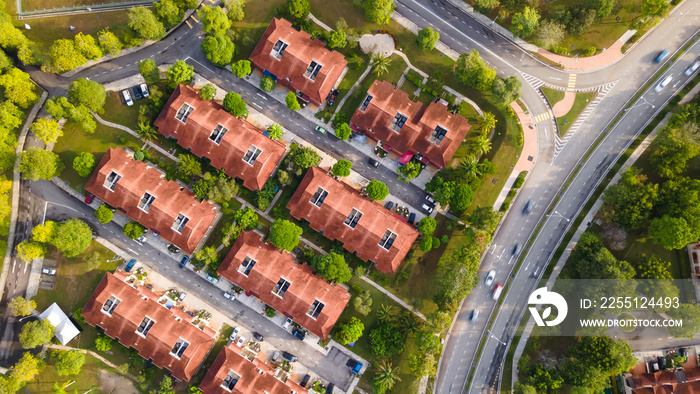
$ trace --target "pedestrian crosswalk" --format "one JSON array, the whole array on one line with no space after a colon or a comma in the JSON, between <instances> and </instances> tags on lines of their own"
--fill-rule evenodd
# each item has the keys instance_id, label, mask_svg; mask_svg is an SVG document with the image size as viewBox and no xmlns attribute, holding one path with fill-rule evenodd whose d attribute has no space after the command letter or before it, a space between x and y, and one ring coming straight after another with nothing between
<instances>
[{"instance_id":1,"label":"pedestrian crosswalk","mask_svg":"<svg viewBox=\"0 0 700 394\"><path fill-rule=\"evenodd\" d=\"M575 91L575 86L576 82L577 74L569 74L568 84L567 87L567 91L571 92Z\"/></svg>"},{"instance_id":2,"label":"pedestrian crosswalk","mask_svg":"<svg viewBox=\"0 0 700 394\"><path fill-rule=\"evenodd\" d=\"M538 115L534 117L534 122L537 123L538 123L545 120L550 119L553 117L553 114L551 110L549 110L545 112Z\"/></svg>"}]
</instances>

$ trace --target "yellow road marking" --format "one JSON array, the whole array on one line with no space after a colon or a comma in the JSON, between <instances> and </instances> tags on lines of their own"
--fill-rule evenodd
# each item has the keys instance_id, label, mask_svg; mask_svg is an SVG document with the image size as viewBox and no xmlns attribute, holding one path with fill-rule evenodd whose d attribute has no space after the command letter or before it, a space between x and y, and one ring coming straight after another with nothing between
<instances>
[{"instance_id":1,"label":"yellow road marking","mask_svg":"<svg viewBox=\"0 0 700 394\"><path fill-rule=\"evenodd\" d=\"M192 26L189 22L189 21L186 20L186 22L190 29L192 28Z\"/></svg>"},{"instance_id":2,"label":"yellow road marking","mask_svg":"<svg viewBox=\"0 0 700 394\"><path fill-rule=\"evenodd\" d=\"M193 14L191 17L195 22L199 22L195 17Z\"/></svg>"}]
</instances>

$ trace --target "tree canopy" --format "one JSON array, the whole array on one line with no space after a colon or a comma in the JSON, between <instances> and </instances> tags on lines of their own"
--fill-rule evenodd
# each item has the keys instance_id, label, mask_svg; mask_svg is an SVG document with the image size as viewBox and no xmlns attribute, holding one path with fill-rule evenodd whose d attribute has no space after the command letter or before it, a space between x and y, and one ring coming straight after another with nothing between
<instances>
[{"instance_id":1,"label":"tree canopy","mask_svg":"<svg viewBox=\"0 0 700 394\"><path fill-rule=\"evenodd\" d=\"M370 199L375 200L383 200L389 195L389 190L387 186L383 182L376 180L370 180L369 184L366 187L366 191Z\"/></svg>"},{"instance_id":2,"label":"tree canopy","mask_svg":"<svg viewBox=\"0 0 700 394\"><path fill-rule=\"evenodd\" d=\"M76 106L85 105L89 110L98 112L102 110L106 100L106 92L104 86L97 82L83 78L80 78L70 83L68 91L68 100Z\"/></svg>"},{"instance_id":3,"label":"tree canopy","mask_svg":"<svg viewBox=\"0 0 700 394\"><path fill-rule=\"evenodd\" d=\"M334 48L344 48L347 44L346 33L342 30L334 30L329 36L328 46L333 49Z\"/></svg>"},{"instance_id":4,"label":"tree canopy","mask_svg":"<svg viewBox=\"0 0 700 394\"><path fill-rule=\"evenodd\" d=\"M492 99L499 105L506 106L520 97L520 89L522 85L519 79L514 76L512 76L506 79L495 78L493 82L492 91Z\"/></svg>"},{"instance_id":5,"label":"tree canopy","mask_svg":"<svg viewBox=\"0 0 700 394\"><path fill-rule=\"evenodd\" d=\"M291 91L288 91L286 95L285 100L287 106L290 110L297 111L301 108L299 104L295 93Z\"/></svg>"},{"instance_id":6,"label":"tree canopy","mask_svg":"<svg viewBox=\"0 0 700 394\"><path fill-rule=\"evenodd\" d=\"M102 223L109 223L113 218L113 213L112 211L107 205L103 204L104 205L100 205L95 211L94 214L97 219Z\"/></svg>"},{"instance_id":7,"label":"tree canopy","mask_svg":"<svg viewBox=\"0 0 700 394\"><path fill-rule=\"evenodd\" d=\"M156 63L152 58L148 58L139 62L138 65L139 71L145 80L146 84L152 84L156 82L160 79L160 73Z\"/></svg>"},{"instance_id":8,"label":"tree canopy","mask_svg":"<svg viewBox=\"0 0 700 394\"><path fill-rule=\"evenodd\" d=\"M476 89L484 91L491 89L493 82L496 77L496 71L494 68L490 67L482 60L478 51L473 49L469 54L465 53L461 54L458 59L455 71L456 76L464 83Z\"/></svg>"},{"instance_id":9,"label":"tree canopy","mask_svg":"<svg viewBox=\"0 0 700 394\"><path fill-rule=\"evenodd\" d=\"M199 9L198 14L202 23L202 30L208 34L225 34L227 30L231 27L231 22L228 17L220 7L204 5Z\"/></svg>"},{"instance_id":10,"label":"tree canopy","mask_svg":"<svg viewBox=\"0 0 700 394\"><path fill-rule=\"evenodd\" d=\"M80 176L84 177L90 175L96 164L96 161L94 155L88 152L81 152L74 158L73 163L73 169L77 171Z\"/></svg>"},{"instance_id":11,"label":"tree canopy","mask_svg":"<svg viewBox=\"0 0 700 394\"><path fill-rule=\"evenodd\" d=\"M314 256L311 261L312 266L319 276L328 281L334 281L338 283L344 283L350 280L352 276L352 272L348 266L343 255L332 252L328 254Z\"/></svg>"},{"instance_id":12,"label":"tree canopy","mask_svg":"<svg viewBox=\"0 0 700 394\"><path fill-rule=\"evenodd\" d=\"M334 337L340 344L345 345L352 343L359 339L362 335L364 330L364 324L357 317L352 317L349 322L338 325L338 329Z\"/></svg>"},{"instance_id":13,"label":"tree canopy","mask_svg":"<svg viewBox=\"0 0 700 394\"><path fill-rule=\"evenodd\" d=\"M274 90L276 85L275 80L271 77L273 76L266 75L261 78L259 85L260 89L266 92L270 92Z\"/></svg>"},{"instance_id":14,"label":"tree canopy","mask_svg":"<svg viewBox=\"0 0 700 394\"><path fill-rule=\"evenodd\" d=\"M316 150L311 147L306 146L297 150L293 153L293 162L303 169L305 169L319 165L321 159L319 154Z\"/></svg>"},{"instance_id":15,"label":"tree canopy","mask_svg":"<svg viewBox=\"0 0 700 394\"><path fill-rule=\"evenodd\" d=\"M426 216L419 221L418 226L419 232L424 235L430 235L435 231L437 224L436 220L430 216Z\"/></svg>"},{"instance_id":16,"label":"tree canopy","mask_svg":"<svg viewBox=\"0 0 700 394\"><path fill-rule=\"evenodd\" d=\"M50 343L55 331L54 326L47 320L43 320L29 321L23 325L19 337L20 342L24 349L32 349L45 344Z\"/></svg>"},{"instance_id":17,"label":"tree canopy","mask_svg":"<svg viewBox=\"0 0 700 394\"><path fill-rule=\"evenodd\" d=\"M4 89L5 98L21 108L27 108L34 104L38 100L38 96L35 90L36 88L34 84L30 79L29 74L16 68L11 68L0 76L0 84Z\"/></svg>"},{"instance_id":18,"label":"tree canopy","mask_svg":"<svg viewBox=\"0 0 700 394\"><path fill-rule=\"evenodd\" d=\"M235 62L231 65L232 73L238 77L238 78L242 78L246 76L252 72L251 66L251 62L248 60L240 60Z\"/></svg>"},{"instance_id":19,"label":"tree canopy","mask_svg":"<svg viewBox=\"0 0 700 394\"><path fill-rule=\"evenodd\" d=\"M350 175L350 171L352 167L352 162L349 161L344 159L340 159L334 164L332 168L332 172L334 176L345 177L349 176Z\"/></svg>"},{"instance_id":20,"label":"tree canopy","mask_svg":"<svg viewBox=\"0 0 700 394\"><path fill-rule=\"evenodd\" d=\"M527 37L534 33L539 23L540 16L536 8L525 7L522 12L519 12L513 15L510 30L516 35L522 37Z\"/></svg>"},{"instance_id":21,"label":"tree canopy","mask_svg":"<svg viewBox=\"0 0 700 394\"><path fill-rule=\"evenodd\" d=\"M269 240L274 246L291 252L299 243L301 234L303 232L301 228L295 224L287 220L278 220L271 226Z\"/></svg>"},{"instance_id":22,"label":"tree canopy","mask_svg":"<svg viewBox=\"0 0 700 394\"><path fill-rule=\"evenodd\" d=\"M60 173L63 168L62 163L58 155L51 151L41 149L31 148L21 153L20 160L20 169L23 179L35 181L40 179L49 180Z\"/></svg>"},{"instance_id":23,"label":"tree canopy","mask_svg":"<svg viewBox=\"0 0 700 394\"><path fill-rule=\"evenodd\" d=\"M224 109L233 115L237 117L244 116L247 112L247 106L245 102L241 97L241 96L234 92L228 92L224 98L223 103Z\"/></svg>"},{"instance_id":24,"label":"tree canopy","mask_svg":"<svg viewBox=\"0 0 700 394\"><path fill-rule=\"evenodd\" d=\"M245 0L224 0L225 7L227 11L228 18L232 21L240 21L244 19L245 13L244 15Z\"/></svg>"},{"instance_id":25,"label":"tree canopy","mask_svg":"<svg viewBox=\"0 0 700 394\"><path fill-rule=\"evenodd\" d=\"M168 68L167 75L168 85L173 89L179 84L185 84L192 80L194 76L194 70L193 66L189 66L185 61L181 60L177 60L172 66Z\"/></svg>"},{"instance_id":26,"label":"tree canopy","mask_svg":"<svg viewBox=\"0 0 700 394\"><path fill-rule=\"evenodd\" d=\"M395 8L394 0L362 0L362 4L365 11L366 17L371 21L378 24L388 24L391 18L391 16Z\"/></svg>"},{"instance_id":27,"label":"tree canopy","mask_svg":"<svg viewBox=\"0 0 700 394\"><path fill-rule=\"evenodd\" d=\"M213 84L209 83L208 83L201 87L201 88L199 92L201 98L208 101L213 99L215 97L216 93L216 89Z\"/></svg>"},{"instance_id":28,"label":"tree canopy","mask_svg":"<svg viewBox=\"0 0 700 394\"><path fill-rule=\"evenodd\" d=\"M404 338L400 330L391 323L389 322L380 322L370 331L369 340L372 352L375 356L382 357L392 356L401 352L404 347Z\"/></svg>"},{"instance_id":29,"label":"tree canopy","mask_svg":"<svg viewBox=\"0 0 700 394\"><path fill-rule=\"evenodd\" d=\"M431 27L430 26L420 30L417 36L417 43L418 47L424 50L430 50L434 48L440 37L440 34Z\"/></svg>"},{"instance_id":30,"label":"tree canopy","mask_svg":"<svg viewBox=\"0 0 700 394\"><path fill-rule=\"evenodd\" d=\"M122 44L118 37L107 29L105 29L100 31L97 35L99 43L103 51L112 55L115 56L120 53L122 48Z\"/></svg>"},{"instance_id":31,"label":"tree canopy","mask_svg":"<svg viewBox=\"0 0 700 394\"><path fill-rule=\"evenodd\" d=\"M337 137L344 141L346 141L350 136L352 132L352 131L350 127L347 123L344 122L340 124L335 128L335 133Z\"/></svg>"},{"instance_id":32,"label":"tree canopy","mask_svg":"<svg viewBox=\"0 0 700 394\"><path fill-rule=\"evenodd\" d=\"M42 243L25 240L16 245L17 257L27 264L31 263L33 260L44 256L47 250L45 246Z\"/></svg>"},{"instance_id":33,"label":"tree canopy","mask_svg":"<svg viewBox=\"0 0 700 394\"><path fill-rule=\"evenodd\" d=\"M286 7L287 5L287 11L289 15L298 20L304 20L308 15L310 11L310 7L309 0L287 0Z\"/></svg>"},{"instance_id":34,"label":"tree canopy","mask_svg":"<svg viewBox=\"0 0 700 394\"><path fill-rule=\"evenodd\" d=\"M63 131L60 127L58 121L52 119L46 118L39 118L32 124L30 128L37 138L41 139L47 145L55 143L63 134Z\"/></svg>"},{"instance_id":35,"label":"tree canopy","mask_svg":"<svg viewBox=\"0 0 700 394\"><path fill-rule=\"evenodd\" d=\"M143 235L145 231L144 227L138 223L134 222L127 222L123 227L123 234L132 239L136 239Z\"/></svg>"},{"instance_id":36,"label":"tree canopy","mask_svg":"<svg viewBox=\"0 0 700 394\"><path fill-rule=\"evenodd\" d=\"M53 245L67 257L74 257L84 252L91 244L93 236L92 230L88 225L88 224L77 218L71 218L61 223L59 227L59 231L57 231L52 241Z\"/></svg>"},{"instance_id":37,"label":"tree canopy","mask_svg":"<svg viewBox=\"0 0 700 394\"><path fill-rule=\"evenodd\" d=\"M54 357L56 357L56 362L54 366L58 375L60 376L71 375L75 375L79 374L81 369L85 362L85 355L83 352L76 350L66 351L62 350L54 351Z\"/></svg>"},{"instance_id":38,"label":"tree canopy","mask_svg":"<svg viewBox=\"0 0 700 394\"><path fill-rule=\"evenodd\" d=\"M129 20L128 25L140 38L147 40L159 40L165 36L165 30L164 26L155 16L151 10L142 6L137 7L133 7L129 9L128 14Z\"/></svg>"},{"instance_id":39,"label":"tree canopy","mask_svg":"<svg viewBox=\"0 0 700 394\"><path fill-rule=\"evenodd\" d=\"M13 315L19 317L29 316L32 312L37 306L36 302L31 299L27 300L20 296L13 298L9 305L9 306Z\"/></svg>"},{"instance_id":40,"label":"tree canopy","mask_svg":"<svg viewBox=\"0 0 700 394\"><path fill-rule=\"evenodd\" d=\"M173 0L162 0L153 3L153 12L156 16L162 23L165 29L170 29L178 25L182 19L184 15L184 11L179 8L174 2Z\"/></svg>"}]
</instances>

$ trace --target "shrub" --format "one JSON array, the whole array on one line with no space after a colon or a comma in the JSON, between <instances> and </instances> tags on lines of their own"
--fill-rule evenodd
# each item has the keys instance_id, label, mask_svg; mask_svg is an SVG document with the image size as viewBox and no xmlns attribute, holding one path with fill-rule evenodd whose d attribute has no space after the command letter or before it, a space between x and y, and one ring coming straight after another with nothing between
<instances>
[{"instance_id":1,"label":"shrub","mask_svg":"<svg viewBox=\"0 0 700 394\"><path fill-rule=\"evenodd\" d=\"M95 211L94 214L95 216L98 220L99 221L104 224L109 223L113 218L113 213L111 209L106 205L102 204L104 205L100 205Z\"/></svg>"},{"instance_id":2,"label":"shrub","mask_svg":"<svg viewBox=\"0 0 700 394\"><path fill-rule=\"evenodd\" d=\"M261 78L259 86L261 90L262 90L266 92L270 92L275 89L275 82L274 80L271 76L267 75Z\"/></svg>"}]
</instances>

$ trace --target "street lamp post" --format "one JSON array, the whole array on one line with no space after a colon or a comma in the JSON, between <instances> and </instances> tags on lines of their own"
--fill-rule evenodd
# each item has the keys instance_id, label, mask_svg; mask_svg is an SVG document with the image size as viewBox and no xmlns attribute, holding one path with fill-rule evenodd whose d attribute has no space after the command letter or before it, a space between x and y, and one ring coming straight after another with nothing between
<instances>
[{"instance_id":1,"label":"street lamp post","mask_svg":"<svg viewBox=\"0 0 700 394\"><path fill-rule=\"evenodd\" d=\"M567 221L568 223L570 220L570 219L560 214L556 211L554 211L553 214L547 215L549 217L558 217Z\"/></svg>"},{"instance_id":2,"label":"street lamp post","mask_svg":"<svg viewBox=\"0 0 700 394\"><path fill-rule=\"evenodd\" d=\"M497 341L501 344L505 346L506 345L507 345L506 343L502 341L493 334L490 330L491 329L487 329L487 331L491 338Z\"/></svg>"},{"instance_id":3,"label":"street lamp post","mask_svg":"<svg viewBox=\"0 0 700 394\"><path fill-rule=\"evenodd\" d=\"M652 108L653 110L655 107L656 106L646 100L643 96L640 96L640 99L644 102L640 103L639 103L631 107L624 110L626 112L635 108L646 105L650 105Z\"/></svg>"},{"instance_id":4,"label":"street lamp post","mask_svg":"<svg viewBox=\"0 0 700 394\"><path fill-rule=\"evenodd\" d=\"M575 56L565 62L561 64L562 67L566 65L566 64L572 60L577 59L579 55L577 53ZM574 61L577 63L577 60Z\"/></svg>"}]
</instances>

